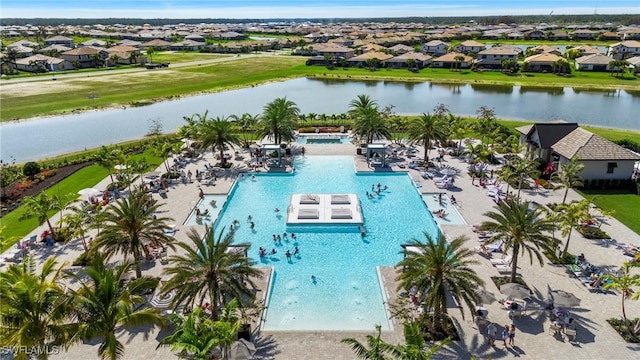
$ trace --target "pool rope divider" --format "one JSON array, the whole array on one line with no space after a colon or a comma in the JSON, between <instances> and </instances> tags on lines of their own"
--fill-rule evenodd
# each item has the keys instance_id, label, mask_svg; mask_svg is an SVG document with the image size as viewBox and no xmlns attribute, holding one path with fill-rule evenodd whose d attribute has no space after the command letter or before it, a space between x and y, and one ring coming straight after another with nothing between
<instances>
[{"instance_id":1,"label":"pool rope divider","mask_svg":"<svg viewBox=\"0 0 640 360\"><path fill-rule=\"evenodd\" d=\"M380 270L380 266L376 266L376 272L378 277L378 281L383 299L382 305L384 306L386 316L390 331L394 331L393 321L388 305L390 297L384 284L384 281Z\"/></svg>"}]
</instances>

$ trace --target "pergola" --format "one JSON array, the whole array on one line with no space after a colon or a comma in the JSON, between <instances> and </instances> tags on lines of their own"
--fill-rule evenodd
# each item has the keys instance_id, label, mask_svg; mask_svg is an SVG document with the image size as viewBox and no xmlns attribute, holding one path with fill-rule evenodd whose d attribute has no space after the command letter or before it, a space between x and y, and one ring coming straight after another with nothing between
<instances>
[{"instance_id":1,"label":"pergola","mask_svg":"<svg viewBox=\"0 0 640 360\"><path fill-rule=\"evenodd\" d=\"M270 155L268 155L271 151L275 151L277 153L278 157L278 166L281 166L282 150L279 144L269 144L268 145L264 145L262 148L262 154L263 158L268 159ZM266 164L266 159L265 162Z\"/></svg>"},{"instance_id":2,"label":"pergola","mask_svg":"<svg viewBox=\"0 0 640 360\"><path fill-rule=\"evenodd\" d=\"M386 167L386 148L385 144L377 143L379 144L367 144L367 152L366 156L367 162L368 164L372 156L377 158L380 157L382 162L382 167Z\"/></svg>"}]
</instances>

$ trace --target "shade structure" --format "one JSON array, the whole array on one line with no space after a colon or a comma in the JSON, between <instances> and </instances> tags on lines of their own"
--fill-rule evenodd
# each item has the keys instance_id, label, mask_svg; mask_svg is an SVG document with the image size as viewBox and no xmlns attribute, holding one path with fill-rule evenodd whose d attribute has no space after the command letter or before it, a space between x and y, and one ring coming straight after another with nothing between
<instances>
[{"instance_id":1,"label":"shade structure","mask_svg":"<svg viewBox=\"0 0 640 360\"><path fill-rule=\"evenodd\" d=\"M92 197L98 196L102 194L102 191L99 190L94 188L85 188L79 191L78 190L78 195L89 198Z\"/></svg>"},{"instance_id":2,"label":"shade structure","mask_svg":"<svg viewBox=\"0 0 640 360\"><path fill-rule=\"evenodd\" d=\"M256 352L256 348L253 343L244 339L239 340L234 342L231 347L230 356L230 360L251 360Z\"/></svg>"},{"instance_id":3,"label":"shade structure","mask_svg":"<svg viewBox=\"0 0 640 360\"><path fill-rule=\"evenodd\" d=\"M161 309L167 309L169 306L175 294L173 291L167 294L156 293L152 299L151 299L150 303L153 307Z\"/></svg>"},{"instance_id":4,"label":"shade structure","mask_svg":"<svg viewBox=\"0 0 640 360\"><path fill-rule=\"evenodd\" d=\"M446 168L439 170L439 173L443 175L452 176L457 174L457 170L452 168Z\"/></svg>"},{"instance_id":5,"label":"shade structure","mask_svg":"<svg viewBox=\"0 0 640 360\"><path fill-rule=\"evenodd\" d=\"M530 290L526 287L522 285L515 283L508 283L500 286L500 292L510 298L515 298L524 299L530 297Z\"/></svg>"},{"instance_id":6,"label":"shade structure","mask_svg":"<svg viewBox=\"0 0 640 360\"><path fill-rule=\"evenodd\" d=\"M581 300L572 293L562 290L556 290L551 292L551 294L554 304L558 306L571 307L580 305Z\"/></svg>"},{"instance_id":7,"label":"shade structure","mask_svg":"<svg viewBox=\"0 0 640 360\"><path fill-rule=\"evenodd\" d=\"M485 304L490 304L496 301L498 301L497 300L494 294L490 292L483 288L478 288L480 289L476 289L474 293L475 293L476 297L480 303Z\"/></svg>"}]
</instances>

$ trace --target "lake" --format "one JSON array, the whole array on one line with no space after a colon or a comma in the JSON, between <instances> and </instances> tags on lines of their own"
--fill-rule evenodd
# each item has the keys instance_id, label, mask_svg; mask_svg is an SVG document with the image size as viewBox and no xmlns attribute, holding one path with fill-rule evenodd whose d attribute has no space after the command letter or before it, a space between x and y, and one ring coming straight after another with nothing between
<instances>
[{"instance_id":1,"label":"lake","mask_svg":"<svg viewBox=\"0 0 640 360\"><path fill-rule=\"evenodd\" d=\"M499 118L544 121L560 119L581 124L624 129L640 130L637 112L640 108L640 92L621 90L587 91L568 88L539 88L466 84L411 83L380 81L357 81L323 80L302 78L247 88L156 103L149 106L87 112L4 124L0 125L0 158L4 161L22 162L42 159L89 148L142 138L149 130L153 121L161 123L164 132L175 132L179 126L184 125L183 117L208 110L211 117L245 113L260 114L264 105L276 98L285 96L297 104L302 113L330 114L347 112L350 101L360 94L367 94L377 101L380 106L393 105L398 114L417 114L431 111L439 103L446 104L454 114L475 116L477 109L482 106L493 108Z\"/></svg>"}]
</instances>

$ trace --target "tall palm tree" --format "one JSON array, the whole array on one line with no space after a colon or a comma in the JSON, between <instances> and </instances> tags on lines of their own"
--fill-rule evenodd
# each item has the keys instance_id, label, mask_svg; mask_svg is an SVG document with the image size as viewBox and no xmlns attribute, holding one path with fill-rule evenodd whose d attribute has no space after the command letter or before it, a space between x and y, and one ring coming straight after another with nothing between
<instances>
[{"instance_id":1,"label":"tall palm tree","mask_svg":"<svg viewBox=\"0 0 640 360\"><path fill-rule=\"evenodd\" d=\"M46 222L53 238L57 237L56 236L55 228L51 225L50 214L54 211L62 209L64 205L58 195L50 195L44 192L34 197L28 197L23 198L22 202L28 210L21 215L19 219L21 220L33 218L37 218L40 225Z\"/></svg>"},{"instance_id":2,"label":"tall palm tree","mask_svg":"<svg viewBox=\"0 0 640 360\"><path fill-rule=\"evenodd\" d=\"M408 125L408 134L409 140L417 142L423 141L424 151L424 158L425 166L428 166L428 154L431 143L439 141L443 142L446 141L449 135L449 129L447 123L441 119L428 113L423 113L420 117L411 120Z\"/></svg>"},{"instance_id":3,"label":"tall palm tree","mask_svg":"<svg viewBox=\"0 0 640 360\"><path fill-rule=\"evenodd\" d=\"M72 236L78 236L81 240L85 253L89 250L85 237L86 232L91 220L90 214L82 209L74 207L71 212L64 215L61 223L65 223L70 231Z\"/></svg>"},{"instance_id":4,"label":"tall palm tree","mask_svg":"<svg viewBox=\"0 0 640 360\"><path fill-rule=\"evenodd\" d=\"M511 249L512 257L511 264L512 268L511 275L511 282L516 282L517 266L519 256L524 255L525 251L529 256L532 264L534 255L537 259L542 267L544 264L540 250L549 250L553 242L545 233L552 229L552 224L543 216L541 207L530 210L530 203L525 201L521 203L513 201L508 202L499 204L496 208L496 212L490 211L483 214L492 220L481 223L481 229L495 232L495 234L490 240L491 242L502 241L505 252Z\"/></svg>"},{"instance_id":5,"label":"tall palm tree","mask_svg":"<svg viewBox=\"0 0 640 360\"><path fill-rule=\"evenodd\" d=\"M640 297L640 274L631 274L630 270L633 267L639 267L638 263L624 262L621 268L619 276L608 274L603 276L604 284L602 289L613 289L621 291L621 304L623 317L625 324L627 320L625 308L625 299L631 298L637 301Z\"/></svg>"},{"instance_id":6,"label":"tall palm tree","mask_svg":"<svg viewBox=\"0 0 640 360\"><path fill-rule=\"evenodd\" d=\"M357 115L362 109L371 108L378 108L378 104L376 100L371 99L369 95L363 94L359 94L361 95L357 95L356 99L351 100L349 104L349 109L348 113L353 116Z\"/></svg>"},{"instance_id":7,"label":"tall palm tree","mask_svg":"<svg viewBox=\"0 0 640 360\"><path fill-rule=\"evenodd\" d=\"M99 165L106 169L108 172L111 180L113 183L113 169L116 164L115 155L115 150L110 149L103 145L94 155L94 161Z\"/></svg>"},{"instance_id":8,"label":"tall palm tree","mask_svg":"<svg viewBox=\"0 0 640 360\"><path fill-rule=\"evenodd\" d=\"M219 151L222 167L225 167L226 163L226 159L224 153L226 147L241 146L241 140L237 135L234 128L235 127L234 123L223 117L216 117L216 119L208 119L200 124L198 132L198 138L200 142L200 147L204 149L211 147L212 148L212 152Z\"/></svg>"},{"instance_id":9,"label":"tall palm tree","mask_svg":"<svg viewBox=\"0 0 640 360\"><path fill-rule=\"evenodd\" d=\"M137 278L142 277L140 261L150 256L146 243L159 247L169 247L173 249L172 239L163 231L168 227L168 223L174 219L154 215L161 205L148 203L148 194L135 187L130 196L126 198L119 199L114 205L107 208L103 215L104 229L97 237L95 243L95 249L99 249L109 258L118 253L123 253L125 263L132 256Z\"/></svg>"},{"instance_id":10,"label":"tall palm tree","mask_svg":"<svg viewBox=\"0 0 640 360\"><path fill-rule=\"evenodd\" d=\"M472 250L464 247L466 240L463 236L455 238L449 243L442 233L435 240L425 232L425 243L412 238L409 245L416 247L419 251L411 251L403 250L405 256L403 260L399 262L398 266L404 268L399 277L399 289L408 289L416 285L419 292L424 293L424 309L432 309L433 325L438 329L444 329L444 316L447 312L447 291L460 303L464 302L470 309L474 309L476 301L474 294L474 288L483 285L482 281L470 266L477 263L473 258L474 254ZM464 319L464 312L461 313Z\"/></svg>"},{"instance_id":11,"label":"tall palm tree","mask_svg":"<svg viewBox=\"0 0 640 360\"><path fill-rule=\"evenodd\" d=\"M381 338L381 325L376 325L377 336L367 335L366 337L367 341L366 345L353 338L343 338L340 342L350 345L352 349L355 353L358 359L369 360L385 360L389 358L385 354L385 342Z\"/></svg>"},{"instance_id":12,"label":"tall palm tree","mask_svg":"<svg viewBox=\"0 0 640 360\"><path fill-rule=\"evenodd\" d=\"M168 161L170 156L174 154L179 153L181 148L182 144L181 142L172 142L167 138L158 136L154 144L154 149L156 154L162 157L166 172L170 172L170 166Z\"/></svg>"},{"instance_id":13,"label":"tall palm tree","mask_svg":"<svg viewBox=\"0 0 640 360\"><path fill-rule=\"evenodd\" d=\"M512 181L516 179L517 175L514 171L514 168L510 165L506 165L502 166L498 173L498 179L506 182L507 186L505 194L509 194L509 188L511 184Z\"/></svg>"},{"instance_id":14,"label":"tall palm tree","mask_svg":"<svg viewBox=\"0 0 640 360\"><path fill-rule=\"evenodd\" d=\"M229 118L235 122L237 122L239 126L242 131L245 144L248 143L247 131L252 130L258 122L260 118L260 114L252 115L249 113L244 113L240 116L236 115L231 115ZM304 121L302 114L298 118Z\"/></svg>"},{"instance_id":15,"label":"tall palm tree","mask_svg":"<svg viewBox=\"0 0 640 360\"><path fill-rule=\"evenodd\" d=\"M183 305L191 305L195 303L202 305L207 297L214 310L212 315L215 321L218 317L218 311L222 306L227 298L235 298L241 300L239 305L241 309L249 305L244 299L255 299L251 288L255 288L252 278L259 278L261 275L260 271L253 267L254 261L241 254L227 251L233 243L234 232L230 231L225 234L223 228L216 239L212 229L205 227L204 238L194 229L187 235L191 243L180 242L176 245L185 251L185 255L174 255L169 258L171 266L164 269L164 273L170 276L169 280L163 284L162 291L168 293L176 291L171 303L173 308ZM251 246L248 244L237 244L241 246Z\"/></svg>"},{"instance_id":16,"label":"tall palm tree","mask_svg":"<svg viewBox=\"0 0 640 360\"><path fill-rule=\"evenodd\" d=\"M259 135L273 138L275 143L279 144L284 141L290 141L294 139L294 133L295 123L299 116L300 111L295 102L289 100L285 97L278 98L269 103L264 107L262 116L259 122Z\"/></svg>"},{"instance_id":17,"label":"tall palm tree","mask_svg":"<svg viewBox=\"0 0 640 360\"><path fill-rule=\"evenodd\" d=\"M577 157L573 157L570 161L562 165L559 171L554 174L554 178L558 180L565 188L565 192L563 197L562 204L566 203L566 199L570 188L583 185L582 180L581 173L584 168L584 164L579 162Z\"/></svg>"},{"instance_id":18,"label":"tall palm tree","mask_svg":"<svg viewBox=\"0 0 640 360\"><path fill-rule=\"evenodd\" d=\"M444 346L450 343L449 337L439 344L435 345L430 348L427 347L423 336L420 330L420 326L418 323L404 322L404 328L405 344L396 344L398 345L387 344L383 345L384 350L393 356L394 359L403 360L429 360Z\"/></svg>"},{"instance_id":19,"label":"tall palm tree","mask_svg":"<svg viewBox=\"0 0 640 360\"><path fill-rule=\"evenodd\" d=\"M53 258L49 258L43 263L40 273L35 273L36 263L31 257L24 259L23 264L12 264L6 271L0 272L0 345L20 350L15 359L27 359L31 357L21 349L55 349L53 346L65 346L69 344L69 340L76 328L69 316L69 308L66 296L60 282L64 265L59 267L57 261ZM47 352L37 354L40 359L47 359Z\"/></svg>"},{"instance_id":20,"label":"tall palm tree","mask_svg":"<svg viewBox=\"0 0 640 360\"><path fill-rule=\"evenodd\" d=\"M98 256L93 260L83 276L71 273L67 274L79 283L79 288L70 289L69 293L75 317L79 323L79 327L72 340L76 341L100 339L101 343L98 349L98 354L101 359L115 360L124 357L124 345L117 339L116 332L122 328L136 327L144 325L163 325L163 319L158 310L152 307L138 308L147 301L142 295L157 286L158 279L146 276L135 279L128 279L128 273L132 270L133 263L125 263L114 268L106 266L104 257Z\"/></svg>"},{"instance_id":21,"label":"tall palm tree","mask_svg":"<svg viewBox=\"0 0 640 360\"><path fill-rule=\"evenodd\" d=\"M362 109L361 109L354 115L355 117L354 133L360 136L364 136L367 143L371 143L375 137L384 137L388 139L392 137L385 119L380 113L377 107L367 107Z\"/></svg>"},{"instance_id":22,"label":"tall palm tree","mask_svg":"<svg viewBox=\"0 0 640 360\"><path fill-rule=\"evenodd\" d=\"M536 160L528 154L523 158L519 158L513 162L513 171L514 176L518 181L518 186L517 199L520 200L520 194L523 182L529 177L536 178L541 174L538 169Z\"/></svg>"},{"instance_id":23,"label":"tall palm tree","mask_svg":"<svg viewBox=\"0 0 640 360\"><path fill-rule=\"evenodd\" d=\"M558 214L558 226L560 227L562 236L567 236L564 249L562 255L565 256L568 250L573 227L579 226L580 222L591 218L589 211L590 200L584 199L580 201L573 201L567 204L559 204L555 210Z\"/></svg>"}]
</instances>

